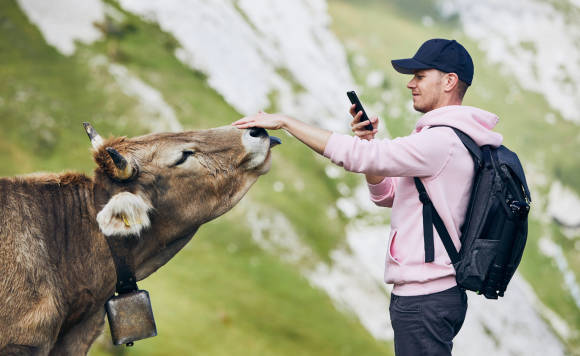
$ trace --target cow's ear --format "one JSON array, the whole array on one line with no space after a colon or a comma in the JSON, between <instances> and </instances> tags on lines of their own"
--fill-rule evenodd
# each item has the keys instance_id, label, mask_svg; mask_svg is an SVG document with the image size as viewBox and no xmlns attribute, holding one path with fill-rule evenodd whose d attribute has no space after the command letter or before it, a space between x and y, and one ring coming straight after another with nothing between
<instances>
[{"instance_id":1,"label":"cow's ear","mask_svg":"<svg viewBox=\"0 0 580 356\"><path fill-rule=\"evenodd\" d=\"M139 235L142 231L150 226L149 211L153 209L150 203L148 202L139 195L127 192L122 192L113 196L97 215L97 221L102 232L107 236L115 235L120 236Z\"/></svg>"}]
</instances>

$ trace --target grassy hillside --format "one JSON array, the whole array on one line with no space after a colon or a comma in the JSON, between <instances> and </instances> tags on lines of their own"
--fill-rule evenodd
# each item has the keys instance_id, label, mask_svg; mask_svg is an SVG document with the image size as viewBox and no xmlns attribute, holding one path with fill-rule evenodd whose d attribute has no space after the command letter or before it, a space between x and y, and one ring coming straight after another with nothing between
<instances>
[{"instance_id":1,"label":"grassy hillside","mask_svg":"<svg viewBox=\"0 0 580 356\"><path fill-rule=\"evenodd\" d=\"M190 354L195 355L371 355L388 354L386 345L378 343L361 329L356 320L337 312L323 292L314 289L291 267L266 254L246 237L249 232L239 229L240 209L230 212L222 221L205 225L194 241L172 261L141 285L150 291L159 331L158 337L138 342L136 347L128 350L127 354L144 355ZM238 236L234 241L231 236Z\"/></svg>"},{"instance_id":2,"label":"grassy hillside","mask_svg":"<svg viewBox=\"0 0 580 356\"><path fill-rule=\"evenodd\" d=\"M125 23L116 24L125 30L121 36L108 34L104 40L89 46L80 46L74 56L65 57L46 44L38 30L30 24L13 0L0 3L0 25L5 29L0 34L0 175L11 175L39 171L73 170L91 172L93 165L90 156L90 144L81 126L81 121L90 121L103 136L145 134L147 125L139 115L138 102L125 94L103 66L91 64L94 59L105 56L108 62L123 64L132 73L160 91L168 104L172 106L185 128L198 129L227 125L241 116L207 85L204 76L183 66L173 55L175 41L154 25L146 23L127 13ZM338 312L328 296L310 285L295 268L264 252L253 243L245 216L248 206L238 207L221 218L202 227L192 242L172 261L139 286L150 292L159 333L159 337L139 342L132 349L112 348L107 334L92 348L91 355L121 354L156 355L233 355L237 354L282 355L387 355L392 347L371 337L354 316ZM326 259L330 250L341 241L346 218L329 219L320 204L332 205L339 195L324 173L325 162L314 159L312 153L283 135L284 144L275 149L272 172L258 181L246 198L260 204L267 204L286 215L320 258ZM283 194L273 191L274 182L282 182L286 188ZM297 176L303 181L303 186L294 187ZM317 194L303 194L304 190Z\"/></svg>"},{"instance_id":3,"label":"grassy hillside","mask_svg":"<svg viewBox=\"0 0 580 356\"><path fill-rule=\"evenodd\" d=\"M392 355L392 344L376 341L360 324L355 316L339 311L326 294L312 287L296 268L261 250L252 240L247 213L256 204L284 214L300 237L313 251L316 259L329 261L329 252L343 243L347 219L341 214L334 218L326 214L340 196L336 183L325 175L326 162L318 158L297 141L279 132L284 144L274 149L272 172L258 180L241 205L219 219L203 226L190 244L171 261L139 286L150 292L159 333L158 337L138 342L133 349L113 348L107 335L101 338L90 354L183 355ZM130 14L121 23L111 22L121 31L105 31L105 39L92 45L79 47L75 55L66 57L47 45L36 27L30 24L13 0L0 2L0 175L14 175L37 171L92 170L88 140L80 123L89 120L102 135L136 135L146 133L148 129L137 100L125 94L106 68L107 63L119 63L148 84L160 91L186 129L199 129L227 125L241 116L207 85L205 76L182 65L173 54L177 42L157 27ZM418 115L408 110L407 77L394 72L387 60L411 56L422 41L432 37L454 37L466 45L476 60L476 76L465 103L497 113L502 118L498 128L504 135L506 144L517 152L524 162L530 162L551 179L558 179L580 192L580 171L574 153L578 147L578 128L558 117L555 126L546 122L545 114L552 111L541 96L518 89L513 78L498 75L498 67L487 62L475 43L461 35L456 19L443 20L434 15L431 1L329 0L329 11L333 20L332 29L345 45L353 74L362 88L359 94L368 109L374 106L392 136L404 135L410 132ZM563 277L552 260L539 252L538 239L550 234L563 246L569 264L578 274L580 261L569 239L562 236L557 226L534 219L531 223L529 242L520 270L544 303L576 330L580 327L580 313L564 284ZM366 85L368 76L378 69L385 77L378 85ZM353 188L361 178L348 173L341 181ZM566 340L572 351L580 350L580 338ZM428 13L436 21L430 26L421 25L421 18ZM535 209L541 209L541 199L537 199ZM273 189L275 185L284 187L283 192ZM547 194L544 186L538 193Z\"/></svg>"}]
</instances>

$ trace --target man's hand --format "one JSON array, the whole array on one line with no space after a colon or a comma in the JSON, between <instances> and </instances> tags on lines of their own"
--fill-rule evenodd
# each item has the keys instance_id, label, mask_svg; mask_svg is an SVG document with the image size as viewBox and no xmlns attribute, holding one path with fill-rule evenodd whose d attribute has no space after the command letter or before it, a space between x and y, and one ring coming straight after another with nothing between
<instances>
[{"instance_id":1,"label":"man's hand","mask_svg":"<svg viewBox=\"0 0 580 356\"><path fill-rule=\"evenodd\" d=\"M285 120L289 120L287 116L280 114L271 114L265 113L261 111L254 115L245 117L231 124L241 129L253 127L261 127L267 129L275 130L285 128Z\"/></svg>"},{"instance_id":2,"label":"man's hand","mask_svg":"<svg viewBox=\"0 0 580 356\"><path fill-rule=\"evenodd\" d=\"M349 113L353 116L353 120L350 125L355 135L362 139L371 141L375 136L378 131L378 117L375 116L363 122L359 122L362 115L362 111L357 112L356 114L355 109L356 105L354 103L350 108ZM365 174L366 179L369 184L378 184L385 178L381 176L376 176ZM365 129L365 126L368 125L369 121L373 124L373 130L371 131Z\"/></svg>"},{"instance_id":3,"label":"man's hand","mask_svg":"<svg viewBox=\"0 0 580 356\"><path fill-rule=\"evenodd\" d=\"M231 124L240 129L245 129L253 127L261 127L267 129L274 130L283 129L298 139L319 154L323 154L329 138L332 132L305 123L301 121L283 114L268 114L260 111L258 114L245 117Z\"/></svg>"},{"instance_id":4,"label":"man's hand","mask_svg":"<svg viewBox=\"0 0 580 356\"><path fill-rule=\"evenodd\" d=\"M378 131L378 117L375 116L370 118L370 119L363 122L359 122L362 115L362 110L357 113L355 111L355 103L350 108L349 112L353 118L352 122L350 124L352 130L355 135L362 139L368 140L372 140L375 136ZM364 129L370 122L373 126L373 130L371 131Z\"/></svg>"}]
</instances>

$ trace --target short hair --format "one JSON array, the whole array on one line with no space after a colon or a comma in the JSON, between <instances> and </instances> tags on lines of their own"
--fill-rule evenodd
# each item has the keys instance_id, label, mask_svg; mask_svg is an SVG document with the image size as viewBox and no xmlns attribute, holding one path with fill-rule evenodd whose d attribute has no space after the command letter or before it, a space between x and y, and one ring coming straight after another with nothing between
<instances>
[{"instance_id":1,"label":"short hair","mask_svg":"<svg viewBox=\"0 0 580 356\"><path fill-rule=\"evenodd\" d=\"M460 100L464 100L463 99L467 90L469 86L467 83L458 78L458 82L456 87L457 93L458 96ZM448 72L444 72L440 70L437 71L439 72L441 77L446 74L448 74ZM457 73L454 73L453 71L453 73L457 75Z\"/></svg>"},{"instance_id":2,"label":"short hair","mask_svg":"<svg viewBox=\"0 0 580 356\"><path fill-rule=\"evenodd\" d=\"M467 90L469 86L467 83L461 80L458 80L457 87L457 93L459 97L460 100L464 100L463 99Z\"/></svg>"}]
</instances>

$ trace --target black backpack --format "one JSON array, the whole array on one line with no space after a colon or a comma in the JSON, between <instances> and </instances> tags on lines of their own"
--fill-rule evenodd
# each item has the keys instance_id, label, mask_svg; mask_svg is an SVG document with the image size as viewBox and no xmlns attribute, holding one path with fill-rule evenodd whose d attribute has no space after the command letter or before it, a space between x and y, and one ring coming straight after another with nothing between
<instances>
[{"instance_id":1,"label":"black backpack","mask_svg":"<svg viewBox=\"0 0 580 356\"><path fill-rule=\"evenodd\" d=\"M425 252L425 262L434 262L433 224L436 229L454 266L458 285L462 288L482 294L489 299L496 299L504 294L507 286L521 260L527 237L527 218L530 207L531 198L522 166L516 154L503 146L495 148L488 145L479 147L467 134L451 126L473 158L475 171L472 190L465 220L461 228L461 250L457 252L450 236L437 212L433 206L423 185L419 178L414 179L423 207L423 217Z\"/></svg>"}]
</instances>

